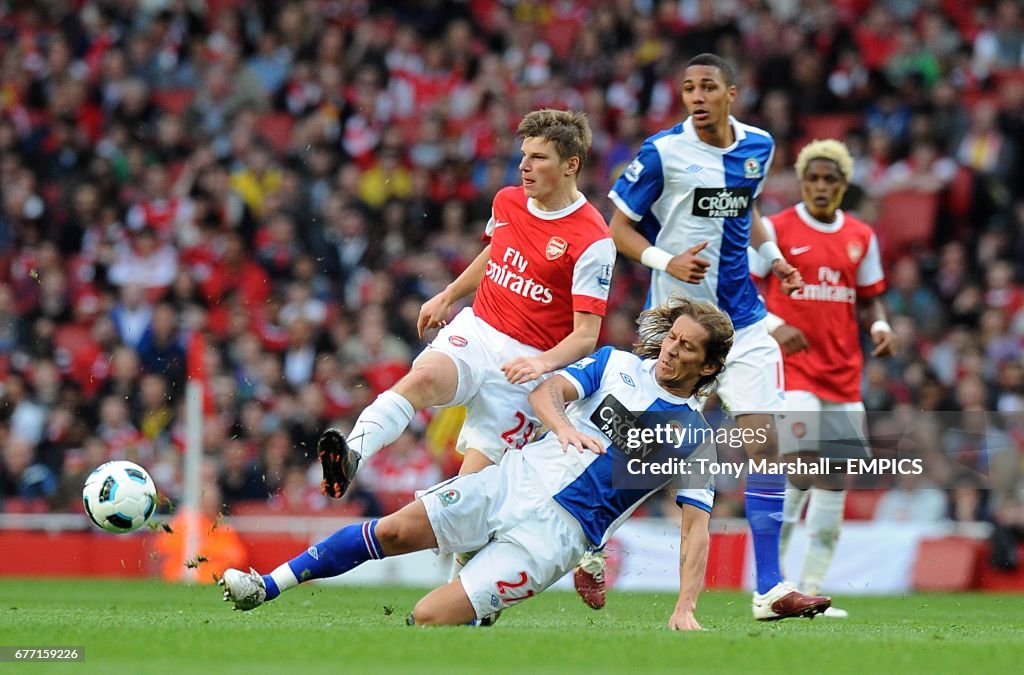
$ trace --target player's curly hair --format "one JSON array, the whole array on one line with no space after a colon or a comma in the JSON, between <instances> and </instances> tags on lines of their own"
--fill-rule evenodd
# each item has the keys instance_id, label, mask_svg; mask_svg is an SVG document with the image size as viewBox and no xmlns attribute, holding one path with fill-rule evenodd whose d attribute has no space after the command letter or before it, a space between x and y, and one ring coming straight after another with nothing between
<instances>
[{"instance_id":1,"label":"player's curly hair","mask_svg":"<svg viewBox=\"0 0 1024 675\"><path fill-rule=\"evenodd\" d=\"M709 303L673 295L666 304L646 310L638 318L638 337L633 346L633 353L643 358L658 358L662 343L679 316L687 315L707 330L708 336L705 345L705 363L716 366L716 373L700 378L693 394L704 397L712 395L717 387L717 380L725 368L726 358L733 344L735 332L731 320L726 313Z\"/></svg>"},{"instance_id":2,"label":"player's curly hair","mask_svg":"<svg viewBox=\"0 0 1024 675\"><path fill-rule=\"evenodd\" d=\"M586 113L579 111L567 111L551 109L543 109L531 112L524 116L517 129L517 135L523 138L541 138L554 144L560 158L564 160L575 156L579 158L581 168L588 155L592 142L592 134Z\"/></svg>"},{"instance_id":3,"label":"player's curly hair","mask_svg":"<svg viewBox=\"0 0 1024 675\"><path fill-rule=\"evenodd\" d=\"M854 160L846 145L840 141L833 139L825 139L823 140L814 140L806 145L799 153L795 162L795 167L798 177L802 177L810 161L814 159L823 159L833 161L847 182L852 181L854 168Z\"/></svg>"}]
</instances>

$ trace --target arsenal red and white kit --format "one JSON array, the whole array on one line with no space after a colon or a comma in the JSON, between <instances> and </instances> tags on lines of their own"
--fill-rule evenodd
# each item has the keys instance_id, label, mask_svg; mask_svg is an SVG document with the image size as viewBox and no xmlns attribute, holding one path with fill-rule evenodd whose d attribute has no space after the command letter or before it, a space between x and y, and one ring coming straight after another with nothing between
<instances>
[{"instance_id":1,"label":"arsenal red and white kit","mask_svg":"<svg viewBox=\"0 0 1024 675\"><path fill-rule=\"evenodd\" d=\"M510 187L497 192L486 231L492 250L472 308L463 309L441 330L427 348L445 353L457 365L458 383L454 398L445 406L466 405L467 413L456 447L459 453L473 447L497 465L508 448L522 448L540 425L528 401L529 394L549 373L527 383L511 384L502 371L502 365L518 357L534 357L563 341L574 330L574 310L604 316L616 252L609 230L599 212L582 196L569 207L553 213L539 210L520 187Z\"/></svg>"},{"instance_id":2,"label":"arsenal red and white kit","mask_svg":"<svg viewBox=\"0 0 1024 675\"><path fill-rule=\"evenodd\" d=\"M765 299L768 310L803 332L809 342L809 349L784 357L786 391L809 391L825 401L836 403L857 402L861 400L861 375L863 363L857 319L856 300L876 297L886 289L876 236L869 225L839 210L834 223L822 223L811 216L802 202L763 221L789 263L798 269L805 283L805 287L788 296L780 290L780 280L769 272L758 256L751 256L751 271L758 276L766 277Z\"/></svg>"},{"instance_id":3,"label":"arsenal red and white kit","mask_svg":"<svg viewBox=\"0 0 1024 675\"><path fill-rule=\"evenodd\" d=\"M486 232L491 244L491 254L473 306L476 315L494 328L518 341L542 350L550 349L571 333L574 325L573 311L581 311L604 317L615 258L615 247L603 217L583 196L567 208L554 212L540 211L526 195L522 186L504 188L496 194Z\"/></svg>"}]
</instances>

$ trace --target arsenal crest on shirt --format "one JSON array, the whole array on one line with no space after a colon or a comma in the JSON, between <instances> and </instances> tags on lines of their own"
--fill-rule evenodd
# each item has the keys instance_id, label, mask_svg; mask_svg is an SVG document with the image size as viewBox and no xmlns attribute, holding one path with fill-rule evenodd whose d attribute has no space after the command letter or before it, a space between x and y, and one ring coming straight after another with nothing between
<instances>
[{"instance_id":1,"label":"arsenal crest on shirt","mask_svg":"<svg viewBox=\"0 0 1024 675\"><path fill-rule=\"evenodd\" d=\"M547 260L552 261L557 259L563 255L566 251L568 246L566 240L557 236L553 236L546 245L545 253Z\"/></svg>"},{"instance_id":2,"label":"arsenal crest on shirt","mask_svg":"<svg viewBox=\"0 0 1024 675\"><path fill-rule=\"evenodd\" d=\"M847 244L847 252L851 262L858 263L863 255L863 248L859 242L852 241Z\"/></svg>"}]
</instances>

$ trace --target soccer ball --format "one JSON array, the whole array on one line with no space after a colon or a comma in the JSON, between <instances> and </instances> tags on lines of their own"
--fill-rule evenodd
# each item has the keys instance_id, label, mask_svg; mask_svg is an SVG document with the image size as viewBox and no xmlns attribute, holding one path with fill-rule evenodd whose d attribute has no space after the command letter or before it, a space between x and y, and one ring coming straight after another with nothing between
<instances>
[{"instance_id":1,"label":"soccer ball","mask_svg":"<svg viewBox=\"0 0 1024 675\"><path fill-rule=\"evenodd\" d=\"M157 492L154 482L144 468L128 461L119 460L105 463L94 470L86 479L83 490L83 502L85 511L94 524L104 530L114 533L128 533L136 530L146 523L153 514L157 503Z\"/></svg>"}]
</instances>

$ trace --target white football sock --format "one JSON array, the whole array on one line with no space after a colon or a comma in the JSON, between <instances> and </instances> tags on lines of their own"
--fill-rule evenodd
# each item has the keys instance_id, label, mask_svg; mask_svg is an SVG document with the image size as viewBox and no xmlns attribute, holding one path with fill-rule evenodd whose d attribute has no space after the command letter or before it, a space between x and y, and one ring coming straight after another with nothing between
<instances>
[{"instance_id":1,"label":"white football sock","mask_svg":"<svg viewBox=\"0 0 1024 675\"><path fill-rule=\"evenodd\" d=\"M813 488L807 514L808 546L802 577L801 590L806 593L817 594L832 560L838 541L843 520L846 491L835 491Z\"/></svg>"},{"instance_id":2,"label":"white football sock","mask_svg":"<svg viewBox=\"0 0 1024 675\"><path fill-rule=\"evenodd\" d=\"M298 585L299 582L288 563L284 563L272 571L269 576L274 580L280 592L283 592Z\"/></svg>"},{"instance_id":3,"label":"white football sock","mask_svg":"<svg viewBox=\"0 0 1024 675\"><path fill-rule=\"evenodd\" d=\"M798 524L809 495L809 490L797 488L787 481L783 508L783 517L780 535L780 550L779 557L780 563L784 563L786 554L790 543L794 528Z\"/></svg>"},{"instance_id":4,"label":"white football sock","mask_svg":"<svg viewBox=\"0 0 1024 675\"><path fill-rule=\"evenodd\" d=\"M404 396L389 390L379 395L359 416L346 439L350 448L359 454L364 462L374 454L397 439L410 423L415 413L413 406Z\"/></svg>"}]
</instances>

